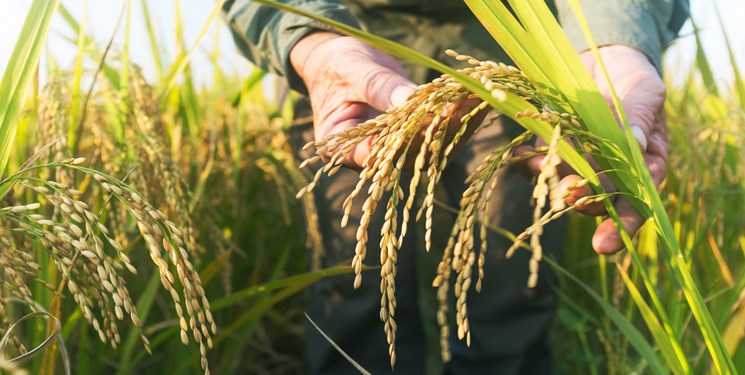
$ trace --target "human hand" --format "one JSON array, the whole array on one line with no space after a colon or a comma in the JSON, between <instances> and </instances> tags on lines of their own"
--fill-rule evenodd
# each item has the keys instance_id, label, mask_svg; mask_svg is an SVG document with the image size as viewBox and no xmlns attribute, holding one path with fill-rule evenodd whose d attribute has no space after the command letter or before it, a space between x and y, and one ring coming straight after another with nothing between
<instances>
[{"instance_id":1,"label":"human hand","mask_svg":"<svg viewBox=\"0 0 745 375\"><path fill-rule=\"evenodd\" d=\"M308 35L296 43L290 54L290 62L307 87L314 117L315 140L320 140L331 134L340 132L353 127L382 113L391 108L402 105L418 87L408 79L400 64L392 57L354 38L342 36L331 32L317 32ZM361 167L371 150L372 138L366 142L360 142L350 154L346 164L352 167ZM445 110L454 112L453 119L459 119L478 105L481 101L477 99L468 99ZM471 120L469 129L476 129L483 116ZM457 130L458 126L449 125L449 129ZM468 132L462 140L468 139Z\"/></svg>"},{"instance_id":2,"label":"human hand","mask_svg":"<svg viewBox=\"0 0 745 375\"><path fill-rule=\"evenodd\" d=\"M665 175L668 155L668 147L666 118L664 107L666 92L665 87L654 66L642 52L630 47L619 45L601 47L599 51L632 130L642 150L647 166L656 185L660 184ZM612 254L624 247L620 234L611 218L607 218L597 227L592 240L593 249L600 254ZM645 221L625 197L620 197L615 201L614 206L626 231L633 236ZM594 55L590 50L579 55L583 62L611 107L615 111L608 84ZM572 191L566 199L567 204L573 204L581 197L593 194L592 188L585 185ZM598 216L606 213L602 201L577 209L581 212ZM565 175L557 189L566 191L568 187L582 178L573 171ZM536 174L540 169L540 157L529 159L527 167ZM601 181L607 193L617 191L605 175L601 175Z\"/></svg>"}]
</instances>

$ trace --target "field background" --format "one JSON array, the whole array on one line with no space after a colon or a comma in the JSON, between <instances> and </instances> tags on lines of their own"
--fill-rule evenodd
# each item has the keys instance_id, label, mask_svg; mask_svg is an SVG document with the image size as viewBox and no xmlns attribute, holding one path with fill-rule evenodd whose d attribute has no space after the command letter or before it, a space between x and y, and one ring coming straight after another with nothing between
<instances>
[{"instance_id":1,"label":"field background","mask_svg":"<svg viewBox=\"0 0 745 375\"><path fill-rule=\"evenodd\" d=\"M286 130L292 125L292 96L281 89L277 79L253 68L238 55L227 32L213 12L214 3L190 1L158 2L133 1L106 59L108 66L92 93L85 121L79 121L85 97L119 13L119 2L62 1L60 15L55 16L32 94L26 102L8 171L15 171L43 145L61 136L65 145L43 154L38 163L70 156L85 156L91 167L121 178L132 168L130 180L144 197L194 234L194 263L201 276L220 329L208 356L213 373L294 373L302 371L303 289L319 278L351 271L345 267L307 272L319 243L314 231L315 210L311 202L294 199L307 178L293 163ZM732 63L718 18L709 1L692 1L693 14L700 29L699 49L689 22L665 58L669 97L667 104L672 145L669 176L662 193L693 274L739 371L745 371L745 276L745 211L742 148L745 98L736 91L737 68L745 68L745 32L739 16L745 13L745 3L735 0L717 1L736 64ZM641 285L640 276L626 254L600 259L588 248L593 219L575 217L563 267L584 285L565 278L560 292L563 302L553 333L559 373L647 373L649 364L632 348L626 333L607 317L607 307L618 312L654 345L652 330L643 317L645 294L636 295L622 279L627 274L631 284ZM154 354L148 356L132 325L120 324L124 344L116 348L103 344L68 297L57 310L73 373L201 373L198 346L180 344L177 318L165 292L158 290L158 281L133 221L120 208L110 207L102 219L119 235L140 274L127 276L133 297L143 312L144 332L151 340ZM701 336L657 248L653 230L645 230L639 238L640 252L670 320L694 373L708 373L712 368ZM0 70L4 70L30 2L6 2L0 16ZM68 176L92 207L103 208L104 193L81 174ZM26 365L31 373L60 371L63 361L57 351L49 350ZM1 206L44 201L35 193L17 186ZM41 320L24 328L22 336L30 348L44 339L46 327ZM32 289L36 302L49 310L54 296L39 286ZM41 260L40 279L55 285L60 274ZM28 242L25 248L42 260L46 258L38 243ZM433 342L431 369L437 369L437 342ZM10 317L24 315L23 307L10 307ZM39 172L39 178L53 178L54 170ZM42 110L57 105L52 115Z\"/></svg>"}]
</instances>

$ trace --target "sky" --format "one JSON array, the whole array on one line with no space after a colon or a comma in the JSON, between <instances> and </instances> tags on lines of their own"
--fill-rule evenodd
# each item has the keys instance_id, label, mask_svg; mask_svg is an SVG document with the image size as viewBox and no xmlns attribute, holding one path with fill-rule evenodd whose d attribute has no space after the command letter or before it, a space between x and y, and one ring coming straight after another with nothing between
<instances>
[{"instance_id":1,"label":"sky","mask_svg":"<svg viewBox=\"0 0 745 375\"><path fill-rule=\"evenodd\" d=\"M741 23L745 14L745 0L691 0L692 13L702 31L703 44L711 60L716 79L724 85L731 80L732 73L726 48L713 5L718 6L741 69L745 69L745 25ZM221 68L247 76L251 66L236 50L227 29L222 22L216 22L193 58L193 74L198 82L209 82L212 70L207 54L218 49ZM111 34L121 7L121 1L109 0L61 0L79 22L87 18L87 29L101 46L107 42ZM0 14L0 72L4 70L32 0L0 0L3 10ZM174 59L176 42L174 1L150 0L148 3L160 43L164 48L165 62ZM140 6L140 1L132 1L131 60L142 67L147 79L155 78L155 69ZM77 51L73 41L75 34L58 14L53 21L46 53L53 55L62 67L71 67ZM192 46L209 15L215 7L215 2L200 0L180 0L186 46ZM688 22L681 32L681 36L667 52L665 64L670 71L677 66L684 67L679 71L687 71L695 56L695 43L691 26ZM121 42L122 29L118 33L117 42Z\"/></svg>"}]
</instances>

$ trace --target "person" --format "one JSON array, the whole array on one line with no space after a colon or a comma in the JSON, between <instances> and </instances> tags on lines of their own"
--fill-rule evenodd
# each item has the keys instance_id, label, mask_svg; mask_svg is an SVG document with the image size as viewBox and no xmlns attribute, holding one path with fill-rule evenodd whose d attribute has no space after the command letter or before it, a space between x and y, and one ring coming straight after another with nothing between
<instances>
[{"instance_id":1,"label":"person","mask_svg":"<svg viewBox=\"0 0 745 375\"><path fill-rule=\"evenodd\" d=\"M326 25L247 0L227 0L223 9L239 50L259 67L285 76L291 88L308 96L313 122L292 130L297 145L346 129L402 103L421 84L440 74L396 59L356 39L335 33ZM550 352L546 342L547 332L558 302L550 284L556 279L547 266L542 269L537 287L526 289L528 252L520 252L507 261L504 256L511 242L491 233L482 292L469 295L469 319L473 337L470 348L456 338L451 339L452 360L445 364L444 372L455 374L543 374L551 372ZM583 8L613 84L644 153L650 172L658 184L664 176L667 156L666 122L664 110L665 88L660 76L662 50L675 38L688 13L688 0L612 0L583 2ZM452 66L455 62L443 53L448 48L481 60L510 61L469 10L461 1L410 0L293 1L287 3L388 38ZM326 279L310 287L308 314L335 343L371 373L390 373L387 345L379 318L379 280L374 273L366 273L360 288L354 291L351 275ZM418 253L416 237L411 233L399 252L397 279L397 373L418 374L425 370L425 334L420 321L429 312L418 308L424 299L422 290L432 281L418 277L417 266L438 261L432 254ZM343 170L331 177L324 177L314 190L325 248L324 267L349 261L354 253L356 223L362 202L359 198L345 229L339 227L342 203L359 180L354 170ZM489 152L522 132L519 126L505 117L491 118L450 163L442 178L446 203L456 207L465 188L463 181ZM518 234L531 223L530 183L513 165L501 171L499 187L491 199L490 222ZM355 369L313 329L308 327L306 338L307 369L310 374L347 374ZM609 93L603 75L566 0L547 1L602 92ZM607 219L597 229L591 245L599 254L610 254L623 247L613 223ZM544 250L560 258L565 227L562 221L548 225L543 236ZM625 200L618 200L615 204L626 228L633 234L644 221ZM369 249L375 249L379 241L378 232L384 210L380 208L370 224ZM535 168L539 162L530 160L527 166ZM364 149L354 159L364 160ZM298 150L298 159L310 156ZM590 213L602 214L595 206ZM564 179L579 179L574 174Z\"/></svg>"}]
</instances>

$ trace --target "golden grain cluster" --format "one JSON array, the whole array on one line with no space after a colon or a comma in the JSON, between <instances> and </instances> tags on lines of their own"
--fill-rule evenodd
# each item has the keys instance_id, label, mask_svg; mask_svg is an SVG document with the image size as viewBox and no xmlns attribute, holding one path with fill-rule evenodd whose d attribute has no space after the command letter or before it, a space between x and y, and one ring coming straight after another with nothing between
<instances>
[{"instance_id":1,"label":"golden grain cluster","mask_svg":"<svg viewBox=\"0 0 745 375\"><path fill-rule=\"evenodd\" d=\"M356 237L357 243L352 264L356 272L355 287L361 284L363 262L367 254L369 225L372 213L385 201L385 219L380 230L381 319L384 323L392 366L395 362L395 282L397 253L407 233L412 209L416 209L416 220L424 219L426 250L431 248L435 187L453 155L479 126L487 105L449 75L445 74L431 82L420 86L406 103L358 126L307 144L306 149L315 149L315 156L305 160L301 167L327 157L326 165L318 170L312 181L299 192L298 197L311 191L323 174L332 175L349 162L356 146L372 137L371 151L362 164L358 185L344 202L345 213L340 225L345 226L355 198L366 190L367 197L362 208L362 214ZM582 200L571 207L566 207L556 188L560 178L557 168L561 162L556 145L563 136L588 141L578 118L552 110L531 83L517 68L447 51L447 55L471 65L459 71L477 80L497 98L509 92L524 98L543 110L540 114L528 112L511 114L516 117L528 116L551 124L555 130L548 147L536 147L533 151L517 155L513 152L517 147L533 140L532 133L526 132L506 145L494 150L465 182L468 186L461 198L459 212L433 282L439 303L437 319L441 329L442 358L449 361L448 340L450 333L447 317L449 306L448 296L451 286L455 297L455 315L458 338L470 343L470 330L467 308L467 293L473 285L478 292L483 279L490 198L498 182L498 172L502 166L538 156L542 158L533 193L534 224L517 236L513 246L508 251L508 257L527 240L531 251L529 287L536 286L542 251L540 240L543 226L572 209L602 198L596 195ZM422 175L427 182L421 207L413 207ZM409 179L403 176L406 171L414 175ZM451 280L452 270L456 273L456 280Z\"/></svg>"}]
</instances>

